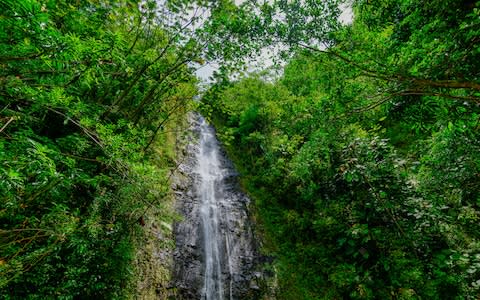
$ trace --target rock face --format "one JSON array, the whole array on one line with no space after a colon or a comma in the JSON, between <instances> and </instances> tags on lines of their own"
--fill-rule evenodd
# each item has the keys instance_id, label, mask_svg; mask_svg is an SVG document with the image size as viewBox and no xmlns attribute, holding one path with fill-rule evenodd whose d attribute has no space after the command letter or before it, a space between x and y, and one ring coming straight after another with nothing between
<instances>
[{"instance_id":1,"label":"rock face","mask_svg":"<svg viewBox=\"0 0 480 300\"><path fill-rule=\"evenodd\" d=\"M259 299L260 293L257 282L262 275L255 271L259 258L247 208L249 200L240 190L234 168L221 149L215 137L215 131L200 115L194 115L191 119L193 131L197 138L192 139L186 148L184 160L179 168L181 180L176 180L173 187L177 198L177 209L184 219L174 225L176 248L174 254L173 284L176 289L176 299L204 299L209 300L220 299Z\"/></svg>"}]
</instances>

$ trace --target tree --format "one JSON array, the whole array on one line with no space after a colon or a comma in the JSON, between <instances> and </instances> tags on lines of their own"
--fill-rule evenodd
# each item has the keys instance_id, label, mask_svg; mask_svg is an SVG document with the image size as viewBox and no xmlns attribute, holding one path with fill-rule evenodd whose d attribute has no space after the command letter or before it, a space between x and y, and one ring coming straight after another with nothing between
<instances>
[{"instance_id":1,"label":"tree","mask_svg":"<svg viewBox=\"0 0 480 300\"><path fill-rule=\"evenodd\" d=\"M39 298L125 298L136 293L136 283L133 279L135 253L146 232L138 229L152 210L163 218L170 218L171 212L161 208L160 202L169 196L169 174L175 168L173 153L175 136L171 133L181 129L181 123L197 92L191 62L200 56L196 40L187 40L187 28L197 16L170 24L161 20L155 1L147 1L140 5L131 1L1 1L0 24L0 125L0 236L2 251L0 259L0 286L2 296L8 299Z\"/></svg>"},{"instance_id":2,"label":"tree","mask_svg":"<svg viewBox=\"0 0 480 300\"><path fill-rule=\"evenodd\" d=\"M279 299L410 299L477 298L479 294L477 259L479 237L477 229L479 172L478 159L478 59L471 43L477 39L475 5L468 2L429 3L406 1L354 1L355 18L351 26L321 26L318 34L311 33L315 27L304 24L334 17L314 10L315 2L287 2L277 2L268 9L249 10L271 21L257 33L266 34L265 44L291 41L293 48L285 48L292 56L279 78L267 81L255 74L246 79L223 81L205 95L204 104L211 113L228 151L241 171L244 186L254 199L267 243L265 251L274 257ZM285 34L290 28L301 34Z\"/></svg>"}]
</instances>

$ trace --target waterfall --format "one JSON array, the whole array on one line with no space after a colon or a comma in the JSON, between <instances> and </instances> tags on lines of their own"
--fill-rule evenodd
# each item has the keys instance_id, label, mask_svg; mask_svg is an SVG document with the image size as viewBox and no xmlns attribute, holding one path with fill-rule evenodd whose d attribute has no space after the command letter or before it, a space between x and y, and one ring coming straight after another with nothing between
<instances>
[{"instance_id":1,"label":"waterfall","mask_svg":"<svg viewBox=\"0 0 480 300\"><path fill-rule=\"evenodd\" d=\"M181 172L187 178L176 186L178 209L184 219L175 226L176 244L174 270L174 283L178 290L177 298L186 299L219 300L247 299L255 299L259 289L255 284L258 274L254 272L257 257L256 248L247 209L249 200L240 190L236 179L237 175L232 165L223 152L216 138L214 128L207 123L203 117L197 115L192 119L193 129L198 137L190 142L187 148L186 155L187 160L181 167Z\"/></svg>"},{"instance_id":2,"label":"waterfall","mask_svg":"<svg viewBox=\"0 0 480 300\"><path fill-rule=\"evenodd\" d=\"M226 200L218 187L222 180L223 174L218 156L218 146L214 134L213 129L208 126L204 119L200 125L200 139L199 150L197 153L198 166L197 171L199 175L200 186L199 191L201 202L200 212L201 218L201 222L204 238L204 261L205 265L204 284L202 292L202 299L211 300L217 299L222 300L224 299L222 271L221 253L219 248L224 238L228 240L228 232L221 232L219 227L221 219L220 212L220 205L224 204ZM230 266L230 260L228 250L224 258L228 266Z\"/></svg>"}]
</instances>

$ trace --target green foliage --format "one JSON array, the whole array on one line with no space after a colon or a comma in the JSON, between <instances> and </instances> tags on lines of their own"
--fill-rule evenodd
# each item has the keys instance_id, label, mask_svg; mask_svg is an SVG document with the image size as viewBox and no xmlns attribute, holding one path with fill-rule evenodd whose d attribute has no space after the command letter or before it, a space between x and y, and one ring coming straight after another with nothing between
<instances>
[{"instance_id":1,"label":"green foliage","mask_svg":"<svg viewBox=\"0 0 480 300\"><path fill-rule=\"evenodd\" d=\"M174 167L173 156L172 123L182 119L196 91L194 75L186 63L199 57L190 44L180 43L181 39L172 39L177 28L159 23L155 20L156 5L150 0L140 7L133 1L39 1L34 0L6 1L0 4L0 182L0 299L74 299L119 299L136 295L133 262L136 249L143 237L140 225L151 207L163 210L162 203L169 193L169 170ZM169 218L166 209L159 218Z\"/></svg>"},{"instance_id":2,"label":"green foliage","mask_svg":"<svg viewBox=\"0 0 480 300\"><path fill-rule=\"evenodd\" d=\"M191 66L208 58L224 60L215 84L205 94L202 106L218 126L219 134L244 177L245 187L254 197L275 264L279 284L278 299L474 299L479 297L479 149L479 2L469 1L353 1L354 23L343 27L338 21L338 1L283 1L265 2L245 1L237 7L232 1L168 1L159 6L156 1L133 2L129 1L3 0L0 6L0 287L2 299L89 298L126 298L134 293L132 262L146 212L153 207L162 210L168 191L168 171L174 167L172 135L197 92ZM241 69L238 61L262 48L281 43L280 51L293 55L279 79L268 82L257 76L230 83L225 72L233 61L235 70Z\"/></svg>"},{"instance_id":3,"label":"green foliage","mask_svg":"<svg viewBox=\"0 0 480 300\"><path fill-rule=\"evenodd\" d=\"M478 38L478 4L471 1L435 1L431 3L415 1L354 1L355 21L330 35L321 27L315 35L307 35L316 29L305 22L288 19L289 14L307 17L315 13L312 2L281 2L287 19L278 19L279 25L298 26L290 30L300 33L294 43L307 43L286 66L282 76L273 82L266 82L256 75L234 82L221 82L205 94L203 101L204 111L209 112L228 151L242 174L243 184L256 203L258 216L267 239L266 251L277 258L274 263L278 278L277 298L282 299L477 299L480 294L478 281L479 233L479 158L478 55L473 44ZM315 39L335 41L324 51L311 46Z\"/></svg>"}]
</instances>

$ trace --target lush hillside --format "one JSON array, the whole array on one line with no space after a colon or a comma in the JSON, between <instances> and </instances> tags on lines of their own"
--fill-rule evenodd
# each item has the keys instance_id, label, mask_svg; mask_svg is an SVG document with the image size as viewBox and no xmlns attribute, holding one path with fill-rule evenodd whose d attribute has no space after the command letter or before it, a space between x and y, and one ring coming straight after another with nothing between
<instances>
[{"instance_id":1,"label":"lush hillside","mask_svg":"<svg viewBox=\"0 0 480 300\"><path fill-rule=\"evenodd\" d=\"M354 24L340 27L328 37L332 42L326 50L304 42L322 29L306 22L314 17L288 19L288 15L303 16L316 13L311 2L292 1L291 7L281 1L288 9L284 15L287 25L305 35L284 35L298 45L294 58L284 68L282 77L273 81L261 75L254 75L238 81L219 80L204 96L204 111L210 114L228 151L241 172L245 188L255 200L258 220L263 225L267 253L276 257L272 265L278 273L278 299L477 299L480 295L480 197L480 72L480 6L471 1L354 1Z\"/></svg>"},{"instance_id":2,"label":"lush hillside","mask_svg":"<svg viewBox=\"0 0 480 300\"><path fill-rule=\"evenodd\" d=\"M41 1L33 0L0 1L0 271L0 299L109 299L130 298L140 293L137 289L139 269L135 265L143 266L151 253L142 253L149 233L146 229L151 222L170 221L173 214L168 207L169 175L176 165L174 161L175 132L182 130L182 119L196 90L196 80L186 63L197 58L190 45L179 45L173 27L159 26L154 2L145 2L141 7L134 1ZM155 290L156 286L146 286Z\"/></svg>"}]
</instances>

